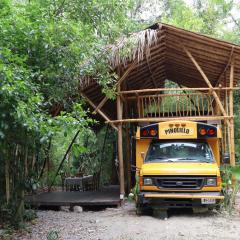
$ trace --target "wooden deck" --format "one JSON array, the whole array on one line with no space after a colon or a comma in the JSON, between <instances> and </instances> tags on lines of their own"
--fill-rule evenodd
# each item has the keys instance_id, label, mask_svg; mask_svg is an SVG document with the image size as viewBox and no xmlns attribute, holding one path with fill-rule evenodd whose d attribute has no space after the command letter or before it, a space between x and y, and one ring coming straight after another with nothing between
<instances>
[{"instance_id":1,"label":"wooden deck","mask_svg":"<svg viewBox=\"0 0 240 240\"><path fill-rule=\"evenodd\" d=\"M113 187L109 187L105 188L100 191L96 191L92 192L91 191L81 192L46 192L31 196L27 196L26 199L26 203L30 204L30 205L35 207L46 206L100 206L118 206L120 202L119 197L119 189L118 185Z\"/></svg>"}]
</instances>

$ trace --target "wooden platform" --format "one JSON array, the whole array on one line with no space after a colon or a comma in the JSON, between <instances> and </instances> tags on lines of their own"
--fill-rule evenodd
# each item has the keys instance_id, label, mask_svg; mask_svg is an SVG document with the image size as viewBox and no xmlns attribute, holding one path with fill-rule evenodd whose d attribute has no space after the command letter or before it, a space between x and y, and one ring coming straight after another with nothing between
<instances>
[{"instance_id":1,"label":"wooden platform","mask_svg":"<svg viewBox=\"0 0 240 240\"><path fill-rule=\"evenodd\" d=\"M105 188L100 191L90 192L92 191L80 192L46 192L31 196L27 196L26 199L26 203L31 204L29 205L37 207L44 206L115 206L119 205L120 202L119 197L119 187L108 187L110 188Z\"/></svg>"}]
</instances>

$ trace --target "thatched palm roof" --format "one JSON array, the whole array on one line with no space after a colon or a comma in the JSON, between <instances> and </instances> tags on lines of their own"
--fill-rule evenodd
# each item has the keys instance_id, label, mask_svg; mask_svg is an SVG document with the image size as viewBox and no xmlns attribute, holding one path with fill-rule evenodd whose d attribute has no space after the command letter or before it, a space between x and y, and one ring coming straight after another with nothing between
<instances>
[{"instance_id":1,"label":"thatched palm roof","mask_svg":"<svg viewBox=\"0 0 240 240\"><path fill-rule=\"evenodd\" d=\"M122 56L121 52L124 48L124 44L130 40L120 39L116 45L108 47L111 54L109 61L110 65L122 76L133 62L136 63L124 81L124 90L146 89L163 87L166 79L170 80L186 87L196 88L197 87L207 87L207 84L184 50L184 47L186 47L199 64L213 86L218 86L225 78L229 79L230 70L229 66L233 55L235 59L235 75L234 84L240 79L240 46L199 34L178 28L165 24L156 24L141 32L133 34L132 41L131 51L127 58ZM97 106L101 101L105 97L96 79L90 77L81 79L80 90L86 96ZM102 108L106 115L112 119L116 119L116 110L114 101L109 100Z\"/></svg>"}]
</instances>

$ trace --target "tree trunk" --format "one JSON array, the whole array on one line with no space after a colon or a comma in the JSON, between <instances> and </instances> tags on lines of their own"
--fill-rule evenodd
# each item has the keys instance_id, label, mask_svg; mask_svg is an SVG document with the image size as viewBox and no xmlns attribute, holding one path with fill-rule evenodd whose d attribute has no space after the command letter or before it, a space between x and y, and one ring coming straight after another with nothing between
<instances>
[{"instance_id":1,"label":"tree trunk","mask_svg":"<svg viewBox=\"0 0 240 240\"><path fill-rule=\"evenodd\" d=\"M6 195L6 201L8 205L10 198L10 180L9 167L10 163L9 154L6 154L5 163L5 179Z\"/></svg>"}]
</instances>

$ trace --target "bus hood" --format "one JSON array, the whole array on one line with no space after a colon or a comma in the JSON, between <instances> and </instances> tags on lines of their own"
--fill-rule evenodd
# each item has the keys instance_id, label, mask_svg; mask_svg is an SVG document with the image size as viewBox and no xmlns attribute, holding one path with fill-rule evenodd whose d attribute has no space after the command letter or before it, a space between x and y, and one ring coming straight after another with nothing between
<instances>
[{"instance_id":1,"label":"bus hood","mask_svg":"<svg viewBox=\"0 0 240 240\"><path fill-rule=\"evenodd\" d=\"M142 165L142 169L141 170L140 175L188 175L215 175L219 176L220 174L218 166L216 163L195 163L177 162L179 163L174 162L172 163L146 163Z\"/></svg>"}]
</instances>

